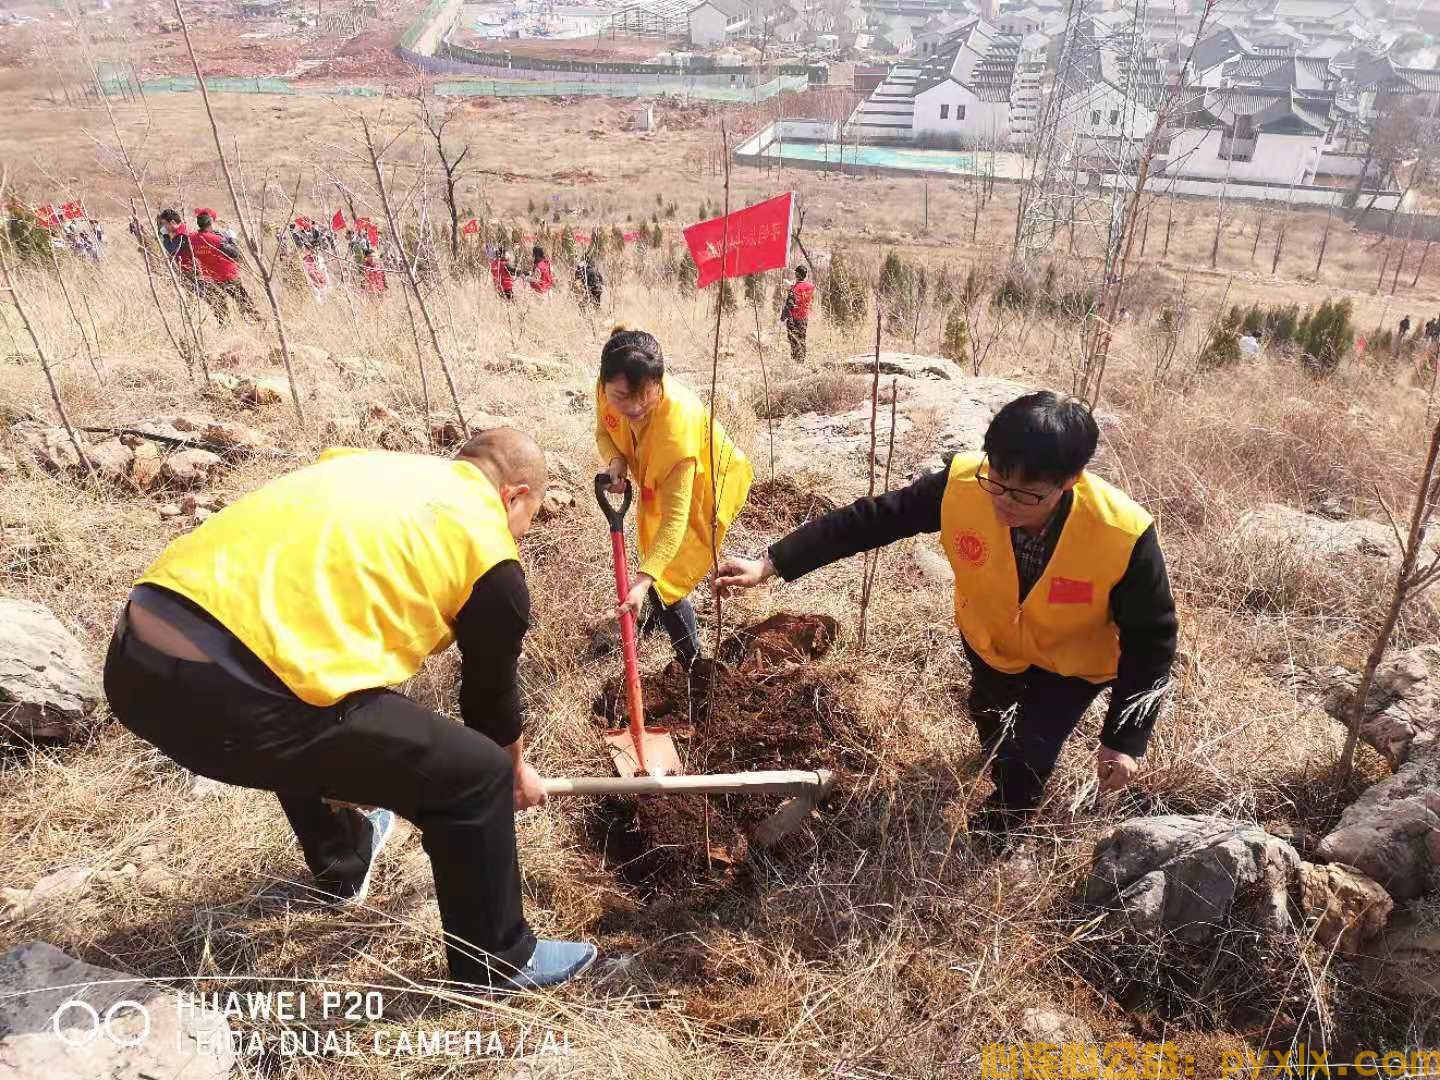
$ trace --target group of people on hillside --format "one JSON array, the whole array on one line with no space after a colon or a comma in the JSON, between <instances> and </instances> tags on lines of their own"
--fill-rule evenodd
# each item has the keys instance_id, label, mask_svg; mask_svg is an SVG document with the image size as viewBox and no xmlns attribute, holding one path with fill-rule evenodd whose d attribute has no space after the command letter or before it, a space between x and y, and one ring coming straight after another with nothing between
<instances>
[{"instance_id":1,"label":"group of people on hillside","mask_svg":"<svg viewBox=\"0 0 1440 1080\"><path fill-rule=\"evenodd\" d=\"M524 280L534 294L542 296L549 294L555 287L556 282L552 265L543 248L537 245L532 248L531 267L523 272L518 269L510 252L503 248L495 248L490 257L490 270L496 293L505 300L514 301L515 285L518 280ZM596 308L600 307L604 286L603 275L595 260L587 255L581 257L575 268L574 278L576 293L582 304L587 303Z\"/></svg>"},{"instance_id":2,"label":"group of people on hillside","mask_svg":"<svg viewBox=\"0 0 1440 1080\"><path fill-rule=\"evenodd\" d=\"M526 758L518 668L532 607L516 545L530 529L549 481L545 456L531 435L503 426L470 437L453 459L341 447L243 497L170 544L133 587L109 648L103 679L113 713L129 729L200 775L277 794L325 903L362 902L398 814L417 827L431 862L451 979L507 992L556 985L585 971L597 952L586 942L535 938L524 917L513 814L546 802L543 780ZM660 343L650 333L617 327L600 349L594 395L595 446L604 487L637 492L639 563L614 614L645 612L644 626L666 630L680 666L694 673L702 643L690 594L710 574L716 590L749 589L776 578L789 582L837 561L920 534L936 534L954 574L954 617L970 667L968 710L995 790L970 819L970 836L1002 846L1037 808L1063 745L1097 695L1112 690L1094 759L1100 788L1117 791L1135 778L1176 651L1177 617L1151 515L1089 468L1100 432L1086 404L1048 390L1019 396L996 413L978 450L959 453L905 487L853 503L810 522L753 557L716 556L749 497L751 462L702 400L669 371ZM395 690L453 641L460 650L459 724ZM196 253L220 243L190 239Z\"/></svg>"},{"instance_id":3,"label":"group of people on hillside","mask_svg":"<svg viewBox=\"0 0 1440 1080\"><path fill-rule=\"evenodd\" d=\"M229 320L228 304L231 300L247 318L260 319L260 314L241 279L241 256L234 235L220 233L215 227L216 212L207 208L197 208L194 229L187 225L177 210L166 208L158 215L157 224L161 242L167 255L174 260L184 281L211 306L220 324Z\"/></svg>"}]
</instances>

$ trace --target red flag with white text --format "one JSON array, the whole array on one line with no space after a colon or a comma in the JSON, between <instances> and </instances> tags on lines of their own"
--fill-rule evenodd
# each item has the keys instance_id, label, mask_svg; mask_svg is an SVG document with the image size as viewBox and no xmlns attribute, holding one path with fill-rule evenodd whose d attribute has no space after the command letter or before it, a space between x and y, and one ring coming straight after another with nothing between
<instances>
[{"instance_id":1,"label":"red flag with white text","mask_svg":"<svg viewBox=\"0 0 1440 1080\"><path fill-rule=\"evenodd\" d=\"M734 212L730 215L698 223L684 230L684 236L698 270L697 287L704 287L722 278L740 277L786 266L788 262L794 199L794 192L782 195Z\"/></svg>"},{"instance_id":2,"label":"red flag with white text","mask_svg":"<svg viewBox=\"0 0 1440 1080\"><path fill-rule=\"evenodd\" d=\"M479 231L479 224L477 219L471 218L462 226L461 231L462 235L476 235Z\"/></svg>"}]
</instances>

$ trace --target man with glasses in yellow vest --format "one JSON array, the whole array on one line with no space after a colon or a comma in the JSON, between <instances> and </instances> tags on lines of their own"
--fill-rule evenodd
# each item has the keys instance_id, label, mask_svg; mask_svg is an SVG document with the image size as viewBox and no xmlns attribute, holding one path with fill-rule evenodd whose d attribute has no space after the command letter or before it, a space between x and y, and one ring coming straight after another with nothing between
<instances>
[{"instance_id":1,"label":"man with glasses in yellow vest","mask_svg":"<svg viewBox=\"0 0 1440 1080\"><path fill-rule=\"evenodd\" d=\"M1149 739L1175 654L1178 624L1162 553L1151 517L1128 496L1087 469L1098 444L1099 430L1089 408L1074 398L1041 390L1004 405L989 425L981 451L955 454L945 469L923 475L907 487L836 510L774 543L762 559L726 558L718 568L719 587L752 587L777 576L789 582L830 563L916 534L937 532L955 574L954 613L972 671L969 710L990 765L994 791L970 829L1003 835L1038 806L1063 744L1102 689L1112 690L1095 758L1100 789L1117 791L1133 780Z\"/></svg>"},{"instance_id":2,"label":"man with glasses in yellow vest","mask_svg":"<svg viewBox=\"0 0 1440 1080\"><path fill-rule=\"evenodd\" d=\"M378 855L400 815L416 825L431 863L452 980L491 989L523 990L555 985L583 972L597 952L587 943L536 939L524 920L513 814L546 801L542 780L525 760L517 666L529 620L529 597L517 550L546 491L546 459L532 438L501 427L473 436L454 458L339 448L326 451L314 464L274 479L171 543L134 586L109 647L103 681L111 709L122 724L188 769L216 780L275 793L298 839L321 901L352 905L365 901ZM454 642L461 651L461 725L390 688L415 676L426 659Z\"/></svg>"}]
</instances>

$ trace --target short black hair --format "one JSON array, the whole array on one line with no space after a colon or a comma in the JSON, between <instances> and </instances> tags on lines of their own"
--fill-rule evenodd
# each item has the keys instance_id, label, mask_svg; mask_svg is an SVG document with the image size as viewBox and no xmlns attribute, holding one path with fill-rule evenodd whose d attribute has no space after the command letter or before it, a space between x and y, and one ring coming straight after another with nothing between
<instances>
[{"instance_id":1,"label":"short black hair","mask_svg":"<svg viewBox=\"0 0 1440 1080\"><path fill-rule=\"evenodd\" d=\"M601 351L600 381L602 385L623 376L632 392L651 382L660 380L664 374L664 357L657 338L646 332L616 326Z\"/></svg>"},{"instance_id":2,"label":"short black hair","mask_svg":"<svg viewBox=\"0 0 1440 1080\"><path fill-rule=\"evenodd\" d=\"M995 469L1031 481L1039 480L1058 484L1079 475L1093 458L1098 442L1099 430L1090 408L1077 398L1051 391L1037 391L1012 400L994 416L985 434L983 449Z\"/></svg>"},{"instance_id":3,"label":"short black hair","mask_svg":"<svg viewBox=\"0 0 1440 1080\"><path fill-rule=\"evenodd\" d=\"M182 217L176 210L167 208L160 212L158 219L163 222L182 223Z\"/></svg>"},{"instance_id":4,"label":"short black hair","mask_svg":"<svg viewBox=\"0 0 1440 1080\"><path fill-rule=\"evenodd\" d=\"M213 223L213 218L206 214L199 214L196 219L198 228L202 231L208 229Z\"/></svg>"},{"instance_id":5,"label":"short black hair","mask_svg":"<svg viewBox=\"0 0 1440 1080\"><path fill-rule=\"evenodd\" d=\"M803 279L807 277L808 271L806 266L802 265L797 265L795 268L795 274L797 279Z\"/></svg>"},{"instance_id":6,"label":"short black hair","mask_svg":"<svg viewBox=\"0 0 1440 1080\"><path fill-rule=\"evenodd\" d=\"M544 260L546 256L542 247L535 245L532 250L532 257L537 261Z\"/></svg>"}]
</instances>

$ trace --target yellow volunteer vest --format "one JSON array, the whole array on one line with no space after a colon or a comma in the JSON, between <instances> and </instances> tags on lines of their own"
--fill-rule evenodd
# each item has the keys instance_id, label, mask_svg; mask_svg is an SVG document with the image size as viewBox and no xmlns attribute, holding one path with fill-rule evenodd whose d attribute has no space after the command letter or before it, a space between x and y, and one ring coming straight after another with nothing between
<instances>
[{"instance_id":1,"label":"yellow volunteer vest","mask_svg":"<svg viewBox=\"0 0 1440 1080\"><path fill-rule=\"evenodd\" d=\"M499 494L486 476L469 462L381 451L331 449L311 465L267 483L170 544L139 581L175 591L192 600L231 631L302 700L317 706L331 705L354 691L396 685L415 675L427 657L452 643L454 621L477 580L493 566L518 556Z\"/></svg>"},{"instance_id":2,"label":"yellow volunteer vest","mask_svg":"<svg viewBox=\"0 0 1440 1080\"><path fill-rule=\"evenodd\" d=\"M686 597L711 568L712 509L716 502L711 481L710 412L691 390L666 375L661 402L646 421L638 445L629 421L607 404L602 387L597 384L597 424L611 439L626 461L639 499L637 548L643 561L658 535L662 520L658 489L676 466L689 459L697 462L689 521L681 548L653 587L667 607ZM745 503L753 477L752 465L716 420L714 456L718 502L714 547L718 550L729 527Z\"/></svg>"},{"instance_id":3,"label":"yellow volunteer vest","mask_svg":"<svg viewBox=\"0 0 1440 1080\"><path fill-rule=\"evenodd\" d=\"M974 479L984 455L977 452L954 456L940 514L942 546L955 572L955 619L964 639L989 665L1002 672L1019 673L1031 666L1101 684L1116 677L1119 657L1118 632L1110 617L1109 594L1126 570L1136 541L1152 524L1151 516L1115 487L1086 471L1074 489L1072 505L1051 560L1022 605L1018 602L1019 579L1009 532L996 518L991 498Z\"/></svg>"}]
</instances>

